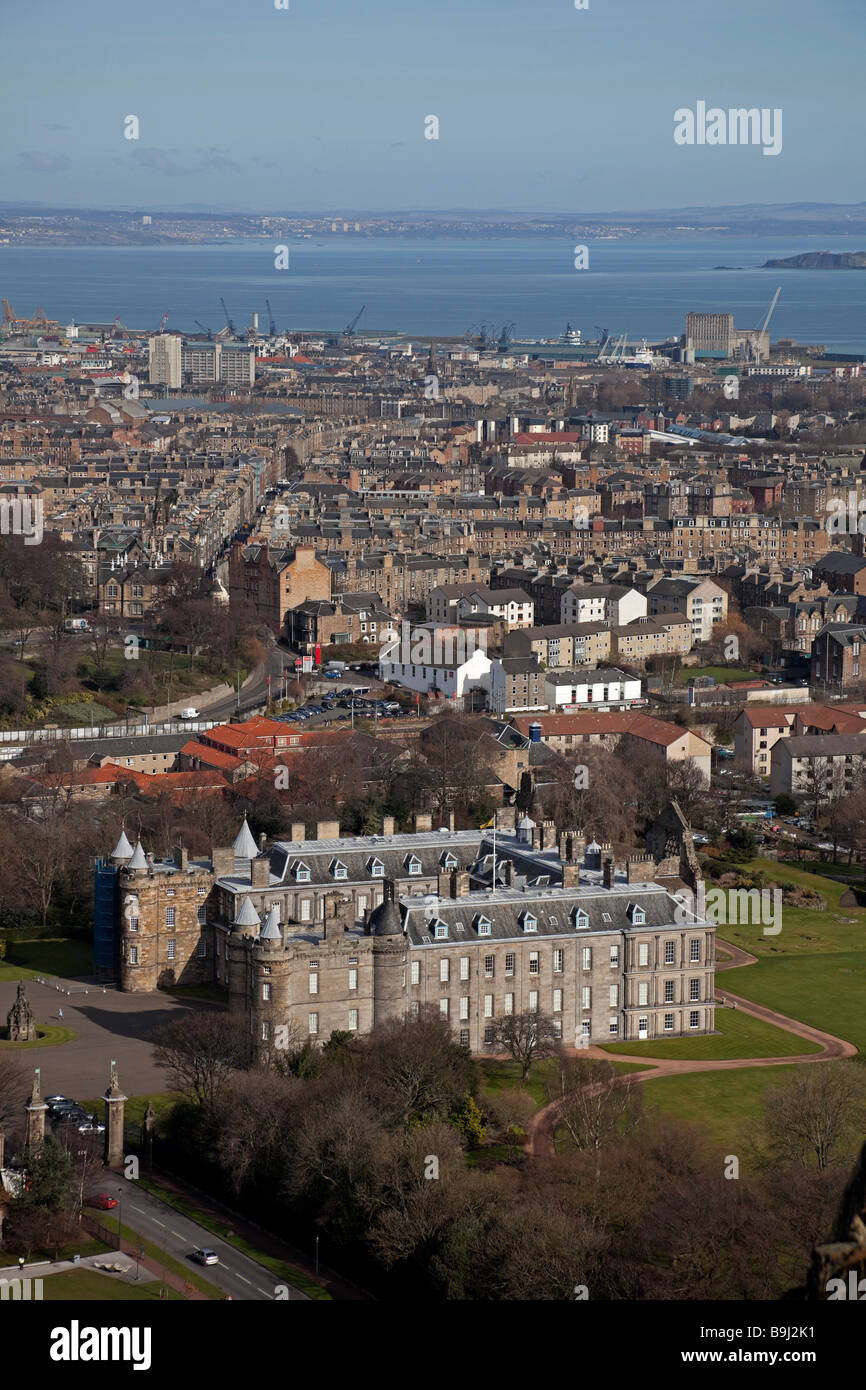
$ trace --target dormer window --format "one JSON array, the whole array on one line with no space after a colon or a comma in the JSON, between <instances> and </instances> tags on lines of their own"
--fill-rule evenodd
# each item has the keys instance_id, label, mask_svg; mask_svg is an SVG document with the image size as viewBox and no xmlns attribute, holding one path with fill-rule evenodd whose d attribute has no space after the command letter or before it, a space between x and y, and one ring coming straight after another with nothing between
<instances>
[{"instance_id":1,"label":"dormer window","mask_svg":"<svg viewBox=\"0 0 866 1390\"><path fill-rule=\"evenodd\" d=\"M341 861L335 860L332 865L332 873L335 880L345 880L348 876L347 866Z\"/></svg>"},{"instance_id":2,"label":"dormer window","mask_svg":"<svg viewBox=\"0 0 866 1390\"><path fill-rule=\"evenodd\" d=\"M576 930L589 929L589 917L586 911L581 908L577 908L574 913L574 926Z\"/></svg>"},{"instance_id":3,"label":"dormer window","mask_svg":"<svg viewBox=\"0 0 866 1390\"><path fill-rule=\"evenodd\" d=\"M305 863L301 862L295 866L295 875L296 881L306 883L310 882L310 869Z\"/></svg>"},{"instance_id":4,"label":"dormer window","mask_svg":"<svg viewBox=\"0 0 866 1390\"><path fill-rule=\"evenodd\" d=\"M434 924L433 929L433 933L434 939L448 939L448 928L447 924L438 919Z\"/></svg>"},{"instance_id":5,"label":"dormer window","mask_svg":"<svg viewBox=\"0 0 866 1390\"><path fill-rule=\"evenodd\" d=\"M368 863L368 871L372 877L380 878L384 877L384 863L377 858L373 858Z\"/></svg>"},{"instance_id":6,"label":"dormer window","mask_svg":"<svg viewBox=\"0 0 866 1390\"><path fill-rule=\"evenodd\" d=\"M523 912L521 921L524 933L533 933L537 931L537 920L535 916L528 912Z\"/></svg>"},{"instance_id":7,"label":"dormer window","mask_svg":"<svg viewBox=\"0 0 866 1390\"><path fill-rule=\"evenodd\" d=\"M458 862L456 857L452 852L448 852L441 861L442 867L446 870L455 870L458 866Z\"/></svg>"},{"instance_id":8,"label":"dormer window","mask_svg":"<svg viewBox=\"0 0 866 1390\"><path fill-rule=\"evenodd\" d=\"M412 855L406 860L406 866L409 874L413 876L420 875L423 867L421 861L416 856Z\"/></svg>"},{"instance_id":9,"label":"dormer window","mask_svg":"<svg viewBox=\"0 0 866 1390\"><path fill-rule=\"evenodd\" d=\"M489 936L491 933L491 922L486 916L480 914L476 916L474 924L479 936Z\"/></svg>"},{"instance_id":10,"label":"dormer window","mask_svg":"<svg viewBox=\"0 0 866 1390\"><path fill-rule=\"evenodd\" d=\"M629 904L627 911L627 915L633 925L641 925L645 923L646 918L644 909L635 904Z\"/></svg>"}]
</instances>

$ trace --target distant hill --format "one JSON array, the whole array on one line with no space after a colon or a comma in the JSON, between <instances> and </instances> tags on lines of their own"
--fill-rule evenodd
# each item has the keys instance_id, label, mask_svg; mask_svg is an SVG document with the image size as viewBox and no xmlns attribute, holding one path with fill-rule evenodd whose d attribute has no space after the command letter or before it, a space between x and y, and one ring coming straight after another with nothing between
<instances>
[{"instance_id":1,"label":"distant hill","mask_svg":"<svg viewBox=\"0 0 866 1390\"><path fill-rule=\"evenodd\" d=\"M765 262L762 268L844 269L866 269L866 252L846 253L809 252L782 259L772 259Z\"/></svg>"}]
</instances>

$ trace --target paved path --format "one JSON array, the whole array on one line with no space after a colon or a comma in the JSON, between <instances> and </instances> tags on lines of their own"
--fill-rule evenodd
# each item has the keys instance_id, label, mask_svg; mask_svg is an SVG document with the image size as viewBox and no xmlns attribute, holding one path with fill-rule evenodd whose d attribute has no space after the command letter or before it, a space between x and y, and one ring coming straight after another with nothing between
<instances>
[{"instance_id":1,"label":"paved path","mask_svg":"<svg viewBox=\"0 0 866 1390\"><path fill-rule=\"evenodd\" d=\"M79 993L82 981L65 981L75 992L68 996L33 979L25 979L26 993L38 1023L48 1022L69 1027L77 1035L72 1041L50 1046L14 1050L25 1069L41 1068L42 1096L62 1092L82 1101L101 1095L107 1086L111 1058L117 1061L119 1079L128 1095L149 1095L167 1090L166 1073L154 1064L149 1038L154 1029L193 1010L209 1006L196 1000L176 998L165 993L125 994L87 981L88 994ZM4 980L0 982L0 1018L5 1018L15 998L18 980Z\"/></svg>"},{"instance_id":2,"label":"paved path","mask_svg":"<svg viewBox=\"0 0 866 1390\"><path fill-rule=\"evenodd\" d=\"M668 1059L643 1055L609 1054L599 1047L591 1047L574 1054L601 1060L641 1064L646 1070L620 1075L611 1085L618 1086L660 1077L688 1073L791 1065L838 1060L856 1055L859 1050L849 1042L790 1018L776 1011L748 1000L727 990L724 996L745 1013L764 1020L786 1031L820 1045L820 1051L797 1055L709 1060ZM555 1156L555 1131L558 1117L569 1097L564 1097L550 1103L537 1112L530 1122L525 1149L530 1156L548 1158ZM757 963L758 958L730 943L718 939L717 943L730 957L716 963L716 972ZM591 1088L593 1093L601 1089L598 1085Z\"/></svg>"}]
</instances>

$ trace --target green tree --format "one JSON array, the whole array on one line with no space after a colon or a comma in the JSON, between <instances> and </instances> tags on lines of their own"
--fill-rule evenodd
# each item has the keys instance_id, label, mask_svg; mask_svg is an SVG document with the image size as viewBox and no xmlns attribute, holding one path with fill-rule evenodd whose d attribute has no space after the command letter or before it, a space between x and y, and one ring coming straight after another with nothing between
<instances>
[{"instance_id":1,"label":"green tree","mask_svg":"<svg viewBox=\"0 0 866 1390\"><path fill-rule=\"evenodd\" d=\"M452 1108L449 1118L450 1122L463 1136L469 1148L474 1149L480 1147L484 1140L486 1133L486 1128L482 1113L472 1096L467 1093L456 1106Z\"/></svg>"}]
</instances>

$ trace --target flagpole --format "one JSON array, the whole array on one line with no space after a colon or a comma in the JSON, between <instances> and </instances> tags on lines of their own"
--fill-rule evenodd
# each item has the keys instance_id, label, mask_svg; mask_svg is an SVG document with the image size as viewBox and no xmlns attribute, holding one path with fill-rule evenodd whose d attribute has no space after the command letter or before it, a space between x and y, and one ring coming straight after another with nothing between
<instances>
[{"instance_id":1,"label":"flagpole","mask_svg":"<svg viewBox=\"0 0 866 1390\"><path fill-rule=\"evenodd\" d=\"M493 823L493 867L491 891L495 893L496 885L496 812L494 812Z\"/></svg>"}]
</instances>

